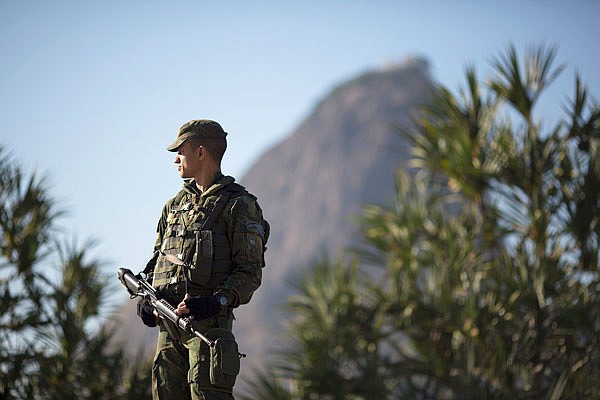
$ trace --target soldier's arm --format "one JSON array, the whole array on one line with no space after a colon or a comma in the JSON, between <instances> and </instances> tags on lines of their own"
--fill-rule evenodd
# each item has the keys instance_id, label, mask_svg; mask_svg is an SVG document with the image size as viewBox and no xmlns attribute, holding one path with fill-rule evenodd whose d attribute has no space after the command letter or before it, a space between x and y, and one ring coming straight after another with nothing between
<instances>
[{"instance_id":1,"label":"soldier's arm","mask_svg":"<svg viewBox=\"0 0 600 400\"><path fill-rule=\"evenodd\" d=\"M167 223L167 217L171 201L169 201L163 208L163 209L156 228L157 236L153 249L153 253L152 257L148 262L143 272L149 276L153 273L158 257L160 248L163 240L166 229Z\"/></svg>"},{"instance_id":2,"label":"soldier's arm","mask_svg":"<svg viewBox=\"0 0 600 400\"><path fill-rule=\"evenodd\" d=\"M231 242L233 265L233 271L219 291L226 295L230 304L235 307L249 302L254 292L261 284L263 261L263 243L265 236L262 212L255 199L247 194L231 200L231 208L227 206L225 216L228 220L229 230L228 235Z\"/></svg>"}]
</instances>

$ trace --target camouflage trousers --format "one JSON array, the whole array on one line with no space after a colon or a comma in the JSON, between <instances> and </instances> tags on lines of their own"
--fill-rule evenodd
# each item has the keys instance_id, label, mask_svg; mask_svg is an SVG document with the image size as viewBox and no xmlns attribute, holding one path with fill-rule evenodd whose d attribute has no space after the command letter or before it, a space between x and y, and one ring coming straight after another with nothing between
<instances>
[{"instance_id":1,"label":"camouflage trousers","mask_svg":"<svg viewBox=\"0 0 600 400\"><path fill-rule=\"evenodd\" d=\"M209 371L210 365L208 345L199 338L193 336L181 341L173 340L165 329L161 328L158 338L156 355L155 355L152 373L152 384L153 400L179 399L184 400L233 400L232 389L215 388L210 382Z\"/></svg>"}]
</instances>

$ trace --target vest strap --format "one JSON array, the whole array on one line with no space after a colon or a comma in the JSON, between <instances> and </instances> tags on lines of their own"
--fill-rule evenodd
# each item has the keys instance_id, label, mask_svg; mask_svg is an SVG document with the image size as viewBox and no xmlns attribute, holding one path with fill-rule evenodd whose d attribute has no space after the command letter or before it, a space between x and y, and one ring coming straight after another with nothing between
<instances>
[{"instance_id":1,"label":"vest strap","mask_svg":"<svg viewBox=\"0 0 600 400\"><path fill-rule=\"evenodd\" d=\"M217 218L222 211L225 207L228 201L231 196L232 192L229 188L232 184L231 184L223 189L223 192L217 201L214 207L211 211L207 218L203 222L201 229L204 230L210 230L215 222Z\"/></svg>"}]
</instances>

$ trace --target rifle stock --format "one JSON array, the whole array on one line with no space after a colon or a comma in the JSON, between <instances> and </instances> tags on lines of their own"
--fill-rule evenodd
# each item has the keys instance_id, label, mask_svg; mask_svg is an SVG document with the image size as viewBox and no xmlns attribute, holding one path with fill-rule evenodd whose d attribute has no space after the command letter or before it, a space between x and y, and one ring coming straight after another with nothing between
<instances>
[{"instance_id":1,"label":"rifle stock","mask_svg":"<svg viewBox=\"0 0 600 400\"><path fill-rule=\"evenodd\" d=\"M166 328L173 337L179 337L178 333L171 329L180 329L185 332L194 335L198 337L210 346L212 346L213 342L193 328L191 320L187 317L183 317L177 314L174 307L165 300L159 298L156 291L140 274L134 275L132 271L126 268L119 268L118 273L118 278L125 287L132 299L136 297L146 298L154 308L158 314L165 323Z\"/></svg>"}]
</instances>

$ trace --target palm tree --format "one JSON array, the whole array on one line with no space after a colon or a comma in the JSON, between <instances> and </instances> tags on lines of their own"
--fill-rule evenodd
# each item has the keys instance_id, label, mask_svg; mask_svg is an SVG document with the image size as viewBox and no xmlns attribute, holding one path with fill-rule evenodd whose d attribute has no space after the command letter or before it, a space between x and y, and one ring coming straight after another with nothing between
<instances>
[{"instance_id":1,"label":"palm tree","mask_svg":"<svg viewBox=\"0 0 600 400\"><path fill-rule=\"evenodd\" d=\"M317 393L324 398L339 399L361 399L380 398L385 392L386 383L378 377L377 368L382 362L378 348L382 315L370 313L376 300L369 296L355 263L346 264L341 261L332 262L324 257L313 265L310 273L294 281L296 294L288 299L286 307L292 318L287 329L291 343L279 355L281 363L267 373L257 374L257 378L250 383L253 392L246 399L313 399Z\"/></svg>"},{"instance_id":2,"label":"palm tree","mask_svg":"<svg viewBox=\"0 0 600 400\"><path fill-rule=\"evenodd\" d=\"M83 399L148 398L150 390L149 372L143 380L139 372L127 370L130 366L124 351L111 340L112 332L101 328L103 308L108 290L107 279L101 274L99 262L87 259L87 246L79 250L75 243L65 246L54 228L56 219L60 214L48 193L44 180L32 175L28 178L0 148L0 299L0 398L13 399Z\"/></svg>"},{"instance_id":3,"label":"palm tree","mask_svg":"<svg viewBox=\"0 0 600 400\"><path fill-rule=\"evenodd\" d=\"M375 249L389 257L391 263L400 261L395 253L406 254L401 270L412 263L420 278L413 279L408 289L412 300L428 298L420 291L420 283L453 268L446 281L438 280L437 289L441 294L449 283L448 298L440 298L426 307L419 303L411 308L413 314L441 319L441 324L431 327L426 321L412 326L419 334L409 335L412 350L417 349L417 360L428 360L431 352L438 357L436 367L423 374L415 391L423 396L434 387L442 387L443 396L467 398L489 397L573 398L598 396L600 388L596 383L581 384L600 372L597 326L600 322L598 310L598 236L597 211L600 201L598 194L598 126L600 107L589 100L579 78L568 118L550 127L535 119L535 108L543 92L562 69L553 67L556 50L539 47L526 52L523 65L512 46L494 62L494 76L483 89L479 85L472 69L467 72L467 88L459 99L443 88L439 89L433 107L424 111L416 130L403 133L415 148L415 165L446 180L449 191L462 197L461 206L444 224L444 229L461 222L468 235L453 234L453 243L445 242L441 226L432 237L418 228L428 225L402 225L406 209L391 215L398 222L374 237L372 229L390 226L387 210L379 209L370 212L380 218L365 222L367 237L374 246L393 229L411 230L422 241L413 252L403 241L391 241ZM449 266L446 261L455 251L471 256ZM403 368L411 358L402 354L398 372L407 373ZM435 208L427 207L427 215L434 219ZM437 255L438 259L423 259L423 253ZM462 222L465 218L479 223L475 226Z\"/></svg>"},{"instance_id":4,"label":"palm tree","mask_svg":"<svg viewBox=\"0 0 600 400\"><path fill-rule=\"evenodd\" d=\"M52 223L57 214L53 211L54 203L47 195L44 180L33 175L27 179L0 146L0 227L2 234L0 238L0 293L2 300L0 304L0 390L2 397L10 398L12 392L17 398L28 398L31 394L31 385L26 377L39 354L39 350L31 340L24 339L31 331L50 323L40 312L45 291L39 281L40 275L38 261L46 257L46 249L53 227Z\"/></svg>"}]
</instances>

